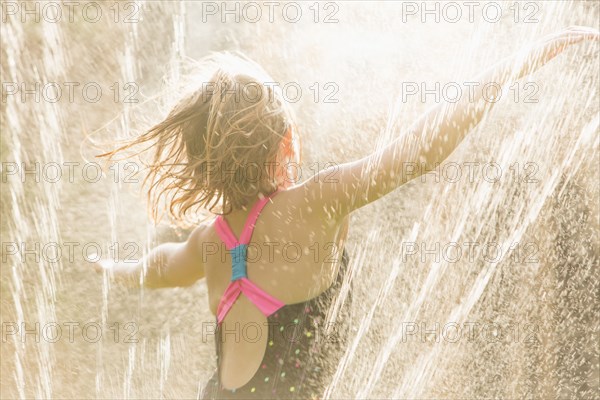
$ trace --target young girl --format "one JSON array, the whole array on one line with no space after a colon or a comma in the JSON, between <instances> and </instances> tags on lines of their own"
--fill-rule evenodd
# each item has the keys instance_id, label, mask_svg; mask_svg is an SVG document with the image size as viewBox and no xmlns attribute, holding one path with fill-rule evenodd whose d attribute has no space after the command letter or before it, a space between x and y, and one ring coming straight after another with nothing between
<instances>
[{"instance_id":1,"label":"young girl","mask_svg":"<svg viewBox=\"0 0 600 400\"><path fill-rule=\"evenodd\" d=\"M299 138L293 114L276 87L265 83L273 81L259 66L244 57L225 54L214 56L215 67L209 80L182 100L163 121L132 142L103 156L110 157L133 146L145 145L142 151L153 150L154 156L147 179L150 183L148 194L154 216L159 214L163 203L172 217L181 219L201 208L218 214L210 223L197 226L184 243L165 243L155 248L139 264L116 264L106 261L97 262L98 271L109 270L113 278L154 288L190 285L205 276L210 310L216 316L215 333L217 369L200 394L201 398L317 398L321 396L333 372L326 367L327 357L342 346L351 296L346 296L341 307L337 304L348 262L344 247L350 213L376 200L410 180L434 168L448 157L494 103L484 101L482 89L488 83L504 85L539 68L571 44L587 39L599 39L599 31L589 28L573 27L544 38L526 50L507 58L479 75L473 97L465 96L454 104L440 104L425 114L388 146L362 159L325 170L301 183L296 182L295 171L300 159Z\"/></svg>"}]
</instances>

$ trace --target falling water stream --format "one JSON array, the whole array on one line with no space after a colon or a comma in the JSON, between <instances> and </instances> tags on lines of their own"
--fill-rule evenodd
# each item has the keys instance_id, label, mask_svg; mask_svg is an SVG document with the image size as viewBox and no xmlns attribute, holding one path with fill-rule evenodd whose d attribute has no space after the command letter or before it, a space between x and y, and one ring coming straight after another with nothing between
<instances>
[{"instance_id":1,"label":"falling water stream","mask_svg":"<svg viewBox=\"0 0 600 400\"><path fill-rule=\"evenodd\" d=\"M107 276L97 275L86 260L94 253L119 259L140 257L159 242L183 240L187 231L164 221L154 227L147 217L137 164L118 163L99 171L94 157L112 141L133 135L159 119L189 85L194 61L211 51L240 50L264 66L280 85L288 84L302 134L304 178L327 165L358 159L391 141L436 101L435 96L408 95L408 88L469 82L480 71L539 37L573 24L600 27L600 4L593 2L480 2L472 17L449 22L454 13L424 21L408 12L421 2L346 2L294 3L302 15L296 23L294 10L282 18L283 3L275 7L272 22L265 7L259 19L250 8L236 23L234 15L222 16L221 2L103 2L84 10L85 1L57 21L55 12L39 2L40 22L18 7L35 8L36 2L2 2L1 29L1 202L2 265L0 273L2 333L0 391L1 398L193 398L215 369L213 338L204 328L212 321L203 280L190 288L134 290L111 284ZM426 174L352 215L348 245L351 272L343 293L353 290L352 330L344 353L331 359L334 376L325 398L599 398L600 221L599 150L600 105L598 96L600 60L598 42L573 45L545 67L508 88L491 111L438 171ZM482 9L496 5L502 12L497 21L482 17Z\"/></svg>"}]
</instances>

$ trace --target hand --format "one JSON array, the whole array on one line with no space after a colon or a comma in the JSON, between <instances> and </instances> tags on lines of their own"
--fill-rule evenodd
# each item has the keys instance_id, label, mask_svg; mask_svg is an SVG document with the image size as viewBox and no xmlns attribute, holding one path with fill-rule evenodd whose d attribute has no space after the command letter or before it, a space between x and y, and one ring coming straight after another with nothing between
<instances>
[{"instance_id":1,"label":"hand","mask_svg":"<svg viewBox=\"0 0 600 400\"><path fill-rule=\"evenodd\" d=\"M568 46L586 40L600 40L600 31L594 28L578 26L572 26L556 33L551 34L545 37L531 45L518 54L518 78L525 76L538 69L560 53Z\"/></svg>"},{"instance_id":2,"label":"hand","mask_svg":"<svg viewBox=\"0 0 600 400\"><path fill-rule=\"evenodd\" d=\"M90 261L94 269L97 273L102 273L109 270L113 267L113 262L109 260L106 260L100 259L97 261ZM96 259L98 255L94 254L93 254L89 256L92 259Z\"/></svg>"}]
</instances>

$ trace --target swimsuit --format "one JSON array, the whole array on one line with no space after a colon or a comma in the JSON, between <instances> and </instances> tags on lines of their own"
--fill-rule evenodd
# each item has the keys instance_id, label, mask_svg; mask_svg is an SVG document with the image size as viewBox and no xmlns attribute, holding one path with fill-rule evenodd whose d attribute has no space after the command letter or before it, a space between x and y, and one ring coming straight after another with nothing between
<instances>
[{"instance_id":1,"label":"swimsuit","mask_svg":"<svg viewBox=\"0 0 600 400\"><path fill-rule=\"evenodd\" d=\"M338 276L332 285L319 295L307 301L286 305L263 291L246 277L246 250L256 221L263 207L269 202L271 196L258 201L251 210L239 240L236 239L227 223L221 216L217 217L215 225L217 232L230 252L232 259L232 277L217 309L217 322L215 334L217 369L200 394L200 399L317 399L322 395L334 372L347 336L350 304L352 300L350 291L337 313L334 321L329 314L333 311L345 276L348 264L348 256L344 249ZM240 294L245 296L258 307L267 318L268 334L266 350L260 366L250 381L235 390L229 390L221 387L219 381L221 342L221 322Z\"/></svg>"}]
</instances>

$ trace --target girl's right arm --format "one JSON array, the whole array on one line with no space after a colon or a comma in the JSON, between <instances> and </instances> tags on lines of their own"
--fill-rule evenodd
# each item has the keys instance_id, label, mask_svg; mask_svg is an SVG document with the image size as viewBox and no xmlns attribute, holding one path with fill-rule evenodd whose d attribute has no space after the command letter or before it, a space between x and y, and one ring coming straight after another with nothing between
<instances>
[{"instance_id":1,"label":"girl's right arm","mask_svg":"<svg viewBox=\"0 0 600 400\"><path fill-rule=\"evenodd\" d=\"M122 262L115 262L104 259L93 263L97 272L108 271L113 281L124 283L128 286L136 287L143 286L154 288L188 286L204 277L204 268L200 251L200 237L205 226L201 225L194 229L186 241L177 243L173 242L163 243L154 248L141 260L134 263Z\"/></svg>"},{"instance_id":2,"label":"girl's right arm","mask_svg":"<svg viewBox=\"0 0 600 400\"><path fill-rule=\"evenodd\" d=\"M569 45L587 39L600 39L600 33L596 29L581 27L573 27L546 37L527 49L507 58L480 74L475 80L478 84L471 96L464 96L454 104L442 103L426 113L392 143L378 151L362 159L322 171L316 176L296 187L304 191L304 196L311 204L319 204L324 216L339 220L351 212L380 198L408 181L433 170L452 153L465 137L481 120L485 112L495 103L484 101L483 89L489 82L503 86L507 83L527 75L540 67L557 55ZM332 177L335 183L327 183L326 177Z\"/></svg>"}]
</instances>

